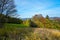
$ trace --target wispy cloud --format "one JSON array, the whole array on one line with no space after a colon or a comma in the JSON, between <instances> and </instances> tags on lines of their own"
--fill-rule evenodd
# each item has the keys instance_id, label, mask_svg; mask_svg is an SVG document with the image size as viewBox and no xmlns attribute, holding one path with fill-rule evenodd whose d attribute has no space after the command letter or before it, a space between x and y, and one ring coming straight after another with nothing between
<instances>
[{"instance_id":1,"label":"wispy cloud","mask_svg":"<svg viewBox=\"0 0 60 40\"><path fill-rule=\"evenodd\" d=\"M60 14L60 10L59 12L60 8L60 0L15 0L15 3L17 6L18 13L22 16L20 17L31 17L37 13L39 14L39 13L43 14L43 16L49 15L50 16L60 16L57 14Z\"/></svg>"}]
</instances>

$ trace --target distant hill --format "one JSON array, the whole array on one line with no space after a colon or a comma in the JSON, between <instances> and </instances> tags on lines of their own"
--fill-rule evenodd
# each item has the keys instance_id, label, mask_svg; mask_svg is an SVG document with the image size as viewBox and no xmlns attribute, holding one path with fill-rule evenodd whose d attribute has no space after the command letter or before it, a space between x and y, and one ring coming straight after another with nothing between
<instances>
[{"instance_id":1,"label":"distant hill","mask_svg":"<svg viewBox=\"0 0 60 40\"><path fill-rule=\"evenodd\" d=\"M55 20L60 21L60 17L50 17L51 20ZM23 21L28 19L32 19L30 18L21 18Z\"/></svg>"},{"instance_id":2,"label":"distant hill","mask_svg":"<svg viewBox=\"0 0 60 40\"><path fill-rule=\"evenodd\" d=\"M30 18L20 18L24 21L28 19L32 19Z\"/></svg>"},{"instance_id":3,"label":"distant hill","mask_svg":"<svg viewBox=\"0 0 60 40\"><path fill-rule=\"evenodd\" d=\"M60 19L60 17L50 17L50 19Z\"/></svg>"},{"instance_id":4,"label":"distant hill","mask_svg":"<svg viewBox=\"0 0 60 40\"><path fill-rule=\"evenodd\" d=\"M50 17L51 21L52 20L60 21L60 17Z\"/></svg>"}]
</instances>

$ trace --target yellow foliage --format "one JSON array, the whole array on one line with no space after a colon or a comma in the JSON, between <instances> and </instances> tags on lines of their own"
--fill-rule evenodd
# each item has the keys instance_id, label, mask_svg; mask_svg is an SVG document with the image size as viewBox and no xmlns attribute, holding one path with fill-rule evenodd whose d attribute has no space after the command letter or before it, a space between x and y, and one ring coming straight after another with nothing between
<instances>
[{"instance_id":1,"label":"yellow foliage","mask_svg":"<svg viewBox=\"0 0 60 40\"><path fill-rule=\"evenodd\" d=\"M30 25L29 20L27 20L23 22L24 25L29 26Z\"/></svg>"}]
</instances>

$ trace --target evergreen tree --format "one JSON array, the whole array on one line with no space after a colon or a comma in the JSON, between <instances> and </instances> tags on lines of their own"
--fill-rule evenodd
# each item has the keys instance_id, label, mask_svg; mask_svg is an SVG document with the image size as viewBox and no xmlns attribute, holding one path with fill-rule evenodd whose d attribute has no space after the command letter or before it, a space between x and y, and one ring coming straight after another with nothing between
<instances>
[{"instance_id":1,"label":"evergreen tree","mask_svg":"<svg viewBox=\"0 0 60 40\"><path fill-rule=\"evenodd\" d=\"M46 19L49 19L49 16L47 14Z\"/></svg>"}]
</instances>

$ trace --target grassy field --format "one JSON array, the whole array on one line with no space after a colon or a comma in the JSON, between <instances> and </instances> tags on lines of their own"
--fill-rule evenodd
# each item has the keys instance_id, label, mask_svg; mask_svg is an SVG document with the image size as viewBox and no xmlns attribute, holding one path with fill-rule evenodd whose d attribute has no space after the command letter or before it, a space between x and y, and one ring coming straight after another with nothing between
<instances>
[{"instance_id":1,"label":"grassy field","mask_svg":"<svg viewBox=\"0 0 60 40\"><path fill-rule=\"evenodd\" d=\"M60 40L60 31L58 30L52 29L40 28L22 28L14 29L16 28L9 29L11 28L7 29L3 28L4 29L0 29L0 40L6 40L4 39L9 40Z\"/></svg>"},{"instance_id":2,"label":"grassy field","mask_svg":"<svg viewBox=\"0 0 60 40\"><path fill-rule=\"evenodd\" d=\"M6 23L5 26L5 27L9 27L12 28L10 27L17 28L26 28L27 26L23 24L14 24L8 23L10 24Z\"/></svg>"},{"instance_id":3,"label":"grassy field","mask_svg":"<svg viewBox=\"0 0 60 40\"><path fill-rule=\"evenodd\" d=\"M26 25L20 24L5 24L5 27L0 29L0 40L60 40L60 30L53 29L43 28L31 28L24 26Z\"/></svg>"}]
</instances>

